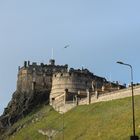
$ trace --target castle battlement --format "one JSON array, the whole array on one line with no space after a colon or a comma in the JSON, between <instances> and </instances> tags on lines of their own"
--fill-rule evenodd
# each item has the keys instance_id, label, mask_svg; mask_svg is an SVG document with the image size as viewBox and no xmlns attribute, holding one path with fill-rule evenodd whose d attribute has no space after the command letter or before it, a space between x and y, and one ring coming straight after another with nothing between
<instances>
[{"instance_id":1,"label":"castle battlement","mask_svg":"<svg viewBox=\"0 0 140 140\"><path fill-rule=\"evenodd\" d=\"M70 68L70 70L66 72L67 71L63 72L57 72L53 74L53 77L57 78L64 77L73 77L71 76L78 77L87 77L92 78L93 76L93 74L89 72L87 73L86 71L78 69L78 70L75 69L71 70Z\"/></svg>"},{"instance_id":2,"label":"castle battlement","mask_svg":"<svg viewBox=\"0 0 140 140\"><path fill-rule=\"evenodd\" d=\"M24 65L21 67L19 67L19 72L23 70L28 70L30 72L37 71L35 72L39 71L42 72L40 71L45 72L47 72L47 70L53 70L53 72L55 72L55 68L57 72L59 68L61 72L62 69L62 73L63 72L65 68L65 72L68 68L68 65L67 64L63 65L55 65L54 61L53 63L45 64L43 63L37 64L37 62L32 62L32 64L30 64L30 61L24 61ZM50 60L53 61L55 60Z\"/></svg>"}]
</instances>

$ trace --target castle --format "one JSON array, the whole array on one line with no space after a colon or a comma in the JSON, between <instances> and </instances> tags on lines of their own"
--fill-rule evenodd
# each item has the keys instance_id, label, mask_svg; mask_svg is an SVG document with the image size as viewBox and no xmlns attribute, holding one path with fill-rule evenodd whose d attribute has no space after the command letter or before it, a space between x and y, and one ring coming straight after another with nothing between
<instances>
[{"instance_id":1,"label":"castle","mask_svg":"<svg viewBox=\"0 0 140 140\"><path fill-rule=\"evenodd\" d=\"M43 91L48 90L50 94L49 96L50 100L50 103L53 107L54 103L59 103L62 99L63 101L64 102L68 102L72 101L77 100L77 98L81 99L86 97L90 95L96 95L98 98L98 95L117 90L125 88L125 86L121 85L117 82L112 82L108 81L103 77L102 77L95 75L87 69L74 69L72 68L68 69L68 65L56 65L54 59L50 59L49 64L44 64L42 63L38 65L38 64L34 62L30 65L30 61L25 61L23 67L19 68L17 84L17 90L19 90L23 92L39 91Z\"/></svg>"},{"instance_id":2,"label":"castle","mask_svg":"<svg viewBox=\"0 0 140 140\"><path fill-rule=\"evenodd\" d=\"M20 119L24 117L32 111L36 107L39 105L46 104L46 105L50 104L54 109L60 113L66 112L77 105L88 104L95 102L102 101L130 96L129 89L119 90L125 88L125 86L121 85L117 82L108 81L103 77L98 76L94 74L87 69L81 68L83 69L78 69L68 68L68 65L56 65L54 59L50 59L49 64L44 64L42 63L38 64L34 62L31 65L30 61L25 61L23 66L18 69L17 87L15 92L13 93L11 101L8 104L3 113L0 117L0 135L3 135L12 125ZM139 94L139 87L138 92ZM115 92L120 91L117 93Z\"/></svg>"},{"instance_id":3,"label":"castle","mask_svg":"<svg viewBox=\"0 0 140 140\"><path fill-rule=\"evenodd\" d=\"M0 135L2 136L0 139L3 139L7 135L6 132L10 135L16 131L10 130L13 132L8 131L15 122L29 114L32 111L38 106L42 105L46 105L50 104L54 109L60 113L63 113L78 105L82 105L99 102L106 101L123 98L131 96L131 87L126 88L126 86L118 83L120 82L115 82L107 81L107 79L103 77L98 76L94 74L87 69L81 68L83 69L78 69L68 68L68 64L62 65L56 65L54 59L50 59L49 64L42 64L44 63L37 64L36 62L30 63L30 61L25 61L23 66L18 69L17 87L15 92L13 93L11 101L8 104L3 113L0 117ZM135 95L140 95L140 85L134 85Z\"/></svg>"}]
</instances>

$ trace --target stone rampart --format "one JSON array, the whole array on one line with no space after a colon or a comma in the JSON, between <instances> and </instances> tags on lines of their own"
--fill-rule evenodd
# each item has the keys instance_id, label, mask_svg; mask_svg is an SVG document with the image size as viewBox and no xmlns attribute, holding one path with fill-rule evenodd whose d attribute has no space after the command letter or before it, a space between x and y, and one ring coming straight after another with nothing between
<instances>
[{"instance_id":1,"label":"stone rampart","mask_svg":"<svg viewBox=\"0 0 140 140\"><path fill-rule=\"evenodd\" d=\"M92 95L91 98L91 103L101 102L104 101L108 101L113 100L120 99L128 97L131 97L132 96L132 92L131 87L125 89L114 91L115 92L110 92L103 94L102 94L98 96ZM134 86L134 95L140 95L140 85L138 86ZM79 101L79 105L81 105L86 104L88 99L86 98L84 99Z\"/></svg>"},{"instance_id":2,"label":"stone rampart","mask_svg":"<svg viewBox=\"0 0 140 140\"><path fill-rule=\"evenodd\" d=\"M62 94L64 94L64 93L67 88L68 92L69 93L73 93L77 94L78 92L79 91L84 94L85 93L86 95L86 89L90 89L91 91L92 87L92 79L88 74L82 73L69 72L66 72L62 73L57 73L53 75L52 84L51 97L49 98L54 98Z\"/></svg>"},{"instance_id":3,"label":"stone rampart","mask_svg":"<svg viewBox=\"0 0 140 140\"><path fill-rule=\"evenodd\" d=\"M93 103L97 102L106 101L118 99L129 97L133 96L132 95L132 91L130 86L129 88L124 89L112 92L106 93L108 94L103 94L99 96L97 97L99 98L92 97L91 102ZM134 95L140 95L140 86L134 86Z\"/></svg>"}]
</instances>

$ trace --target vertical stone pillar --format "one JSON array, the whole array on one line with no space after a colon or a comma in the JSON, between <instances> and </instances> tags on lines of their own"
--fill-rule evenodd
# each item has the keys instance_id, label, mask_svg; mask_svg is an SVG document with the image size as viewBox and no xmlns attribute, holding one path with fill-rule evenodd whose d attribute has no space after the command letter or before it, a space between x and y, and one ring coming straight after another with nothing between
<instances>
[{"instance_id":1,"label":"vertical stone pillar","mask_svg":"<svg viewBox=\"0 0 140 140\"><path fill-rule=\"evenodd\" d=\"M64 94L64 106L66 103L67 96L68 92L68 89L65 89Z\"/></svg>"},{"instance_id":2,"label":"vertical stone pillar","mask_svg":"<svg viewBox=\"0 0 140 140\"><path fill-rule=\"evenodd\" d=\"M98 91L96 89L95 94L95 96L98 100Z\"/></svg>"},{"instance_id":3,"label":"vertical stone pillar","mask_svg":"<svg viewBox=\"0 0 140 140\"><path fill-rule=\"evenodd\" d=\"M73 104L75 104L75 96L73 94Z\"/></svg>"},{"instance_id":4,"label":"vertical stone pillar","mask_svg":"<svg viewBox=\"0 0 140 140\"><path fill-rule=\"evenodd\" d=\"M120 90L120 87L119 84L117 89Z\"/></svg>"},{"instance_id":5,"label":"vertical stone pillar","mask_svg":"<svg viewBox=\"0 0 140 140\"><path fill-rule=\"evenodd\" d=\"M92 91L95 91L94 82L93 80L92 83Z\"/></svg>"},{"instance_id":6,"label":"vertical stone pillar","mask_svg":"<svg viewBox=\"0 0 140 140\"><path fill-rule=\"evenodd\" d=\"M76 101L76 106L78 106L78 97L79 96L75 95Z\"/></svg>"},{"instance_id":7,"label":"vertical stone pillar","mask_svg":"<svg viewBox=\"0 0 140 140\"><path fill-rule=\"evenodd\" d=\"M91 98L90 94L89 89L86 90L87 96L87 105L91 103Z\"/></svg>"},{"instance_id":8,"label":"vertical stone pillar","mask_svg":"<svg viewBox=\"0 0 140 140\"><path fill-rule=\"evenodd\" d=\"M103 84L102 88L102 92L106 91L105 90L105 86Z\"/></svg>"},{"instance_id":9,"label":"vertical stone pillar","mask_svg":"<svg viewBox=\"0 0 140 140\"><path fill-rule=\"evenodd\" d=\"M78 95L80 95L80 90L78 90Z\"/></svg>"}]
</instances>

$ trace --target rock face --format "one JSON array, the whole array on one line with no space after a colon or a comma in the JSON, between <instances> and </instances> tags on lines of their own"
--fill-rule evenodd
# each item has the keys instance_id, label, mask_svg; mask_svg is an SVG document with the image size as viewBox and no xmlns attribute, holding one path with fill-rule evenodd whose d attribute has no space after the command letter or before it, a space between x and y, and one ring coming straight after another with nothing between
<instances>
[{"instance_id":1,"label":"rock face","mask_svg":"<svg viewBox=\"0 0 140 140\"><path fill-rule=\"evenodd\" d=\"M6 107L3 114L0 118L0 134L4 133L7 130L16 122L20 119L24 117L34 109L37 105L45 103L48 104L49 102L49 95L50 91L46 90L42 91L39 91L27 93L28 92L21 93L23 92L18 91L14 92L12 99L9 103L7 107L7 109Z\"/></svg>"}]
</instances>

